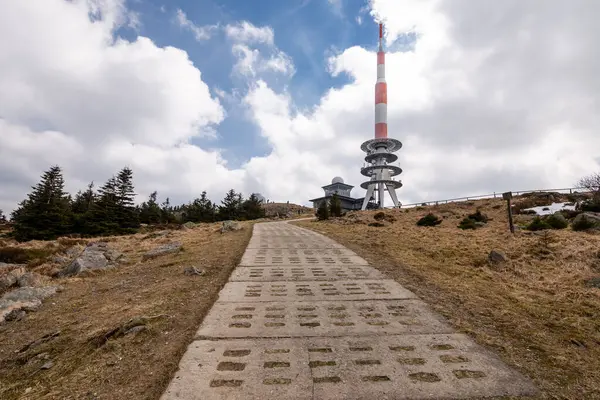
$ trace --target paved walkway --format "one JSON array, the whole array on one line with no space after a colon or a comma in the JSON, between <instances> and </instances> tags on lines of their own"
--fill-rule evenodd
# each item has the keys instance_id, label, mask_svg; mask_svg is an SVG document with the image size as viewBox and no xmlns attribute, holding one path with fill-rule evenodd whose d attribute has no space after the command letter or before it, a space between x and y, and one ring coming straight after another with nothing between
<instances>
[{"instance_id":1,"label":"paved walkway","mask_svg":"<svg viewBox=\"0 0 600 400\"><path fill-rule=\"evenodd\" d=\"M528 380L502 363L496 356L476 344L465 335L454 333L452 328L412 293L386 277L350 250L322 235L282 222L257 224L240 265L234 272L198 331L197 336L181 360L178 372L161 400L222 399L413 399L460 398L533 394L536 390Z\"/></svg>"}]
</instances>

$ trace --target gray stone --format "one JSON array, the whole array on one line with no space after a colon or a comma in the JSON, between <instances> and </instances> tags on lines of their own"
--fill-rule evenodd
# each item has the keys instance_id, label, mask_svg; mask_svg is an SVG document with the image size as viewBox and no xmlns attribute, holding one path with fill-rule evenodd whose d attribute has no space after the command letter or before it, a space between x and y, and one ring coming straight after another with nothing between
<instances>
[{"instance_id":1,"label":"gray stone","mask_svg":"<svg viewBox=\"0 0 600 400\"><path fill-rule=\"evenodd\" d=\"M88 247L70 264L61 272L61 276L71 276L79 274L84 271L93 270L97 270L107 268L109 265L108 261L103 252L97 250L92 247Z\"/></svg>"},{"instance_id":2,"label":"gray stone","mask_svg":"<svg viewBox=\"0 0 600 400\"><path fill-rule=\"evenodd\" d=\"M597 288L600 289L600 277L594 277L596 278L592 278L585 280L585 286L593 288Z\"/></svg>"},{"instance_id":3,"label":"gray stone","mask_svg":"<svg viewBox=\"0 0 600 400\"><path fill-rule=\"evenodd\" d=\"M4 269L15 268L24 267L27 265L21 264L15 264L0 262L0 271L2 271Z\"/></svg>"},{"instance_id":4,"label":"gray stone","mask_svg":"<svg viewBox=\"0 0 600 400\"><path fill-rule=\"evenodd\" d=\"M194 267L188 267L184 269L184 274L190 276L196 275L197 276L201 276L205 274L205 271L203 270L199 270Z\"/></svg>"},{"instance_id":5,"label":"gray stone","mask_svg":"<svg viewBox=\"0 0 600 400\"><path fill-rule=\"evenodd\" d=\"M172 242L167 244L163 245L145 253L142 258L146 260L161 256L167 254L175 253L180 251L182 246L182 242Z\"/></svg>"},{"instance_id":6,"label":"gray stone","mask_svg":"<svg viewBox=\"0 0 600 400\"><path fill-rule=\"evenodd\" d=\"M26 316L26 312L22 309L13 309L4 316L4 320L8 322L17 321L21 320L22 319Z\"/></svg>"},{"instance_id":7,"label":"gray stone","mask_svg":"<svg viewBox=\"0 0 600 400\"><path fill-rule=\"evenodd\" d=\"M54 365L55 364L51 361L49 361L47 362L40 367L40 369L45 370L52 368Z\"/></svg>"},{"instance_id":8,"label":"gray stone","mask_svg":"<svg viewBox=\"0 0 600 400\"><path fill-rule=\"evenodd\" d=\"M192 229L196 227L196 224L190 221L189 221L185 223L180 227L184 230L187 230Z\"/></svg>"},{"instance_id":9,"label":"gray stone","mask_svg":"<svg viewBox=\"0 0 600 400\"><path fill-rule=\"evenodd\" d=\"M122 259L123 255L124 254L114 249L108 249L102 254L111 262L117 262Z\"/></svg>"},{"instance_id":10,"label":"gray stone","mask_svg":"<svg viewBox=\"0 0 600 400\"><path fill-rule=\"evenodd\" d=\"M0 291L6 290L14 286L18 283L20 277L24 275L27 271L24 267L20 267L12 270L5 275L0 278Z\"/></svg>"},{"instance_id":11,"label":"gray stone","mask_svg":"<svg viewBox=\"0 0 600 400\"><path fill-rule=\"evenodd\" d=\"M505 254L499 251L493 250L488 254L488 261L493 264L498 264L503 263L507 261L507 258Z\"/></svg>"},{"instance_id":12,"label":"gray stone","mask_svg":"<svg viewBox=\"0 0 600 400\"><path fill-rule=\"evenodd\" d=\"M20 287L31 287L42 286L46 283L46 279L42 275L32 272L27 272L18 278L18 282L17 282Z\"/></svg>"},{"instance_id":13,"label":"gray stone","mask_svg":"<svg viewBox=\"0 0 600 400\"><path fill-rule=\"evenodd\" d=\"M228 220L223 222L221 227L220 229L221 233L224 233L230 231L234 231L242 229L242 227L238 222L230 220Z\"/></svg>"},{"instance_id":14,"label":"gray stone","mask_svg":"<svg viewBox=\"0 0 600 400\"><path fill-rule=\"evenodd\" d=\"M64 255L57 254L59 255L55 255L50 258L50 261L56 264L63 265L69 262L70 260L70 258Z\"/></svg>"},{"instance_id":15,"label":"gray stone","mask_svg":"<svg viewBox=\"0 0 600 400\"><path fill-rule=\"evenodd\" d=\"M14 310L34 311L42 305L42 300L54 294L62 289L60 286L48 286L39 288L29 287L25 287L14 290L5 294L0 300L0 322L4 321L7 315Z\"/></svg>"}]
</instances>

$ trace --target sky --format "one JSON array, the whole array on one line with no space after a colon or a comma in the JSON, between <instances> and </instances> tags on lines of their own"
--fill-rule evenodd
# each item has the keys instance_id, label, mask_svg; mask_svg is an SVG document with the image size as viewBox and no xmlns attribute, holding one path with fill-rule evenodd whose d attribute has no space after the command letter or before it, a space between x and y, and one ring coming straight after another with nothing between
<instances>
[{"instance_id":1,"label":"sky","mask_svg":"<svg viewBox=\"0 0 600 400\"><path fill-rule=\"evenodd\" d=\"M186 203L205 191L216 202L232 187L246 196L256 191L272 201L309 204L308 199L322 196L322 187L337 175L353 186L352 196L363 197L361 168L364 162L360 144L373 137L378 22L384 22L388 91L388 135L403 142L398 163L403 169L398 197L403 204L513 190L572 187L579 178L600 170L600 26L596 23L600 2L585 0L502 0L249 0L0 0L0 209L9 214L51 165L62 166L68 192L75 193L92 181L100 185L125 166L132 168L139 202L156 190L161 201L169 197L172 204Z\"/></svg>"}]
</instances>

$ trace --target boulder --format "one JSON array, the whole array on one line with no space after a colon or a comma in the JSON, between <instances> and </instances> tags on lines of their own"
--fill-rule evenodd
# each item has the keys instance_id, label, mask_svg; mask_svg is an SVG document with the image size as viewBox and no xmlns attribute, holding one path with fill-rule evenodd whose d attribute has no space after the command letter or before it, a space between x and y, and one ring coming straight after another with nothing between
<instances>
[{"instance_id":1,"label":"boulder","mask_svg":"<svg viewBox=\"0 0 600 400\"><path fill-rule=\"evenodd\" d=\"M20 287L35 287L42 286L46 283L46 279L42 275L32 272L26 272L18 278L18 282L17 282Z\"/></svg>"},{"instance_id":2,"label":"boulder","mask_svg":"<svg viewBox=\"0 0 600 400\"><path fill-rule=\"evenodd\" d=\"M73 276L87 270L95 270L107 268L109 265L108 261L103 252L90 248L86 248L79 256L64 269L61 272L60 276Z\"/></svg>"},{"instance_id":3,"label":"boulder","mask_svg":"<svg viewBox=\"0 0 600 400\"><path fill-rule=\"evenodd\" d=\"M595 277L597 278L591 278L584 281L585 286L588 287L592 288L596 288L600 289L600 277Z\"/></svg>"},{"instance_id":4,"label":"boulder","mask_svg":"<svg viewBox=\"0 0 600 400\"><path fill-rule=\"evenodd\" d=\"M151 259L156 257L161 256L166 254L175 253L181 250L182 244L181 242L173 242L161 246L147 252L142 256L143 260Z\"/></svg>"},{"instance_id":5,"label":"boulder","mask_svg":"<svg viewBox=\"0 0 600 400\"><path fill-rule=\"evenodd\" d=\"M184 269L184 274L190 276L196 275L201 276L205 274L205 271L203 270L198 270L197 268L193 267L188 267Z\"/></svg>"},{"instance_id":6,"label":"boulder","mask_svg":"<svg viewBox=\"0 0 600 400\"><path fill-rule=\"evenodd\" d=\"M62 289L60 286L47 286L38 288L30 287L25 287L17 289L5 294L0 300L0 323L5 322L7 315L9 318L22 317L22 312L27 312L34 311L41 306L42 300L54 294Z\"/></svg>"},{"instance_id":7,"label":"boulder","mask_svg":"<svg viewBox=\"0 0 600 400\"><path fill-rule=\"evenodd\" d=\"M491 264L495 264L495 265L503 263L507 261L508 260L505 254L499 251L493 250L488 254L488 260Z\"/></svg>"},{"instance_id":8,"label":"boulder","mask_svg":"<svg viewBox=\"0 0 600 400\"><path fill-rule=\"evenodd\" d=\"M6 290L10 288L18 283L20 277L24 275L27 271L23 266L18 268L14 269L9 272L5 275L0 278L0 291Z\"/></svg>"},{"instance_id":9,"label":"boulder","mask_svg":"<svg viewBox=\"0 0 600 400\"><path fill-rule=\"evenodd\" d=\"M234 231L242 229L241 225L238 222L230 220L229 220L222 222L221 233L224 233L228 231Z\"/></svg>"},{"instance_id":10,"label":"boulder","mask_svg":"<svg viewBox=\"0 0 600 400\"><path fill-rule=\"evenodd\" d=\"M189 221L181 225L183 230L187 230L192 229L196 227L196 224L190 221Z\"/></svg>"},{"instance_id":11,"label":"boulder","mask_svg":"<svg viewBox=\"0 0 600 400\"><path fill-rule=\"evenodd\" d=\"M123 257L123 253L120 252L114 249L108 249L102 254L111 262L115 262L120 261Z\"/></svg>"}]
</instances>

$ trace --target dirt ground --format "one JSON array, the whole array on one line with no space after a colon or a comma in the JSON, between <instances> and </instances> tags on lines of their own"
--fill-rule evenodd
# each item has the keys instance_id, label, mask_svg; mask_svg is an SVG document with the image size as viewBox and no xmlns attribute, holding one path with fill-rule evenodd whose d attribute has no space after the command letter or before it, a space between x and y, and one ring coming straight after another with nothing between
<instances>
[{"instance_id":1,"label":"dirt ground","mask_svg":"<svg viewBox=\"0 0 600 400\"><path fill-rule=\"evenodd\" d=\"M367 259L372 265L414 292L450 321L455 328L496 352L505 362L532 378L542 392L540 399L600 399L600 288L586 287L585 280L600 276L600 233L575 232L570 229L552 231L547 237L532 232L518 231L514 236L509 233L505 206L502 200L485 200L476 202L384 211L396 221L381 227L369 226L376 211L353 213L347 217L323 222L311 221L293 222L298 225L326 234ZM493 220L478 230L461 230L456 227L462 219L478 207ZM440 226L430 227L416 227L416 221L430 211L444 218ZM487 261L487 255L492 250L502 251L510 260L497 266ZM533 217L518 215L516 221L522 223Z\"/></svg>"},{"instance_id":2,"label":"dirt ground","mask_svg":"<svg viewBox=\"0 0 600 400\"><path fill-rule=\"evenodd\" d=\"M242 223L243 230L221 234L218 230L219 224L201 224L188 231L172 231L162 237L141 234L108 238L110 246L124 252L128 260L126 264L106 271L73 278L53 280L64 287L61 292L47 299L39 310L28 314L25 319L0 325L0 398L4 400L17 399L158 399L172 377L182 355L233 269L239 262L251 235L252 223ZM184 250L176 254L166 255L148 261L140 261L144 252L169 241L182 241ZM182 272L190 265L206 272L203 276L186 275ZM34 270L41 271L51 268L40 264ZM131 326L140 326L130 331Z\"/></svg>"}]
</instances>

